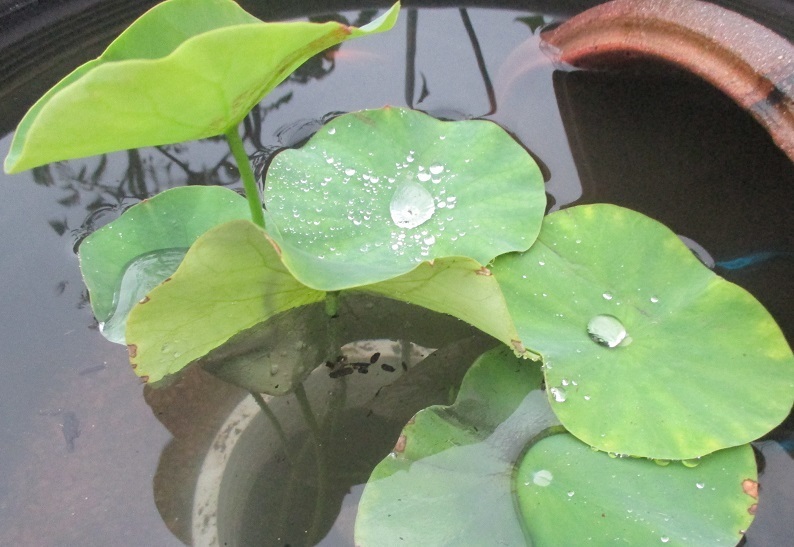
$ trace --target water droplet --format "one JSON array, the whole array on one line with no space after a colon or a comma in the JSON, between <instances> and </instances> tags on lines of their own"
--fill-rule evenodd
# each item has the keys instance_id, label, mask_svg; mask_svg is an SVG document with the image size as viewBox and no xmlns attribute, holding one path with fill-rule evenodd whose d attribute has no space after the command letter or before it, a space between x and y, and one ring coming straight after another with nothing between
<instances>
[{"instance_id":1,"label":"water droplet","mask_svg":"<svg viewBox=\"0 0 794 547\"><path fill-rule=\"evenodd\" d=\"M544 469L533 473L532 482L537 485L543 487L547 486L551 483L553 479L553 474L549 471Z\"/></svg>"},{"instance_id":2,"label":"water droplet","mask_svg":"<svg viewBox=\"0 0 794 547\"><path fill-rule=\"evenodd\" d=\"M425 245L433 245L435 242L436 241L434 236L432 235L429 236L424 238L423 241Z\"/></svg>"},{"instance_id":3,"label":"water droplet","mask_svg":"<svg viewBox=\"0 0 794 547\"><path fill-rule=\"evenodd\" d=\"M597 315L590 320L587 326L587 331L593 341L605 347L613 348L621 344L627 337L627 332L623 324L615 317L611 315Z\"/></svg>"},{"instance_id":4,"label":"water droplet","mask_svg":"<svg viewBox=\"0 0 794 547\"><path fill-rule=\"evenodd\" d=\"M328 130L328 134L331 135L335 134L336 133L336 129L334 128L332 128Z\"/></svg>"},{"instance_id":5,"label":"water droplet","mask_svg":"<svg viewBox=\"0 0 794 547\"><path fill-rule=\"evenodd\" d=\"M275 363L273 364L272 364L270 368L270 372L271 376L274 376L278 374L279 370L279 365Z\"/></svg>"},{"instance_id":6,"label":"water droplet","mask_svg":"<svg viewBox=\"0 0 794 547\"><path fill-rule=\"evenodd\" d=\"M690 459L682 460L681 463L686 467L693 468L699 465L700 463L700 458L692 458L694 459Z\"/></svg>"},{"instance_id":7,"label":"water droplet","mask_svg":"<svg viewBox=\"0 0 794 547\"><path fill-rule=\"evenodd\" d=\"M658 465L664 467L669 465L670 464L670 460L662 459L653 459L652 461Z\"/></svg>"},{"instance_id":8,"label":"water droplet","mask_svg":"<svg viewBox=\"0 0 794 547\"><path fill-rule=\"evenodd\" d=\"M659 302L659 298L655 296L653 296L650 298L650 302L653 303L657 303Z\"/></svg>"},{"instance_id":9,"label":"water droplet","mask_svg":"<svg viewBox=\"0 0 794 547\"><path fill-rule=\"evenodd\" d=\"M356 169L348 168L344 171L346 176L351 176L355 175L356 171L354 170Z\"/></svg>"},{"instance_id":10,"label":"water droplet","mask_svg":"<svg viewBox=\"0 0 794 547\"><path fill-rule=\"evenodd\" d=\"M662 536L660 539L662 543L666 543L669 542L670 538L666 536Z\"/></svg>"},{"instance_id":11,"label":"water droplet","mask_svg":"<svg viewBox=\"0 0 794 547\"><path fill-rule=\"evenodd\" d=\"M541 266L545 266L545 262L544 261L540 261L537 263Z\"/></svg>"},{"instance_id":12,"label":"water droplet","mask_svg":"<svg viewBox=\"0 0 794 547\"><path fill-rule=\"evenodd\" d=\"M695 484L698 489L703 489L705 486L705 484L701 482L699 482Z\"/></svg>"},{"instance_id":13,"label":"water droplet","mask_svg":"<svg viewBox=\"0 0 794 547\"><path fill-rule=\"evenodd\" d=\"M398 226L406 228L413 228L422 224L431 218L435 210L435 206L433 198L430 193L417 183L407 182L398 188L393 195L390 205L390 211L393 222Z\"/></svg>"},{"instance_id":14,"label":"water droplet","mask_svg":"<svg viewBox=\"0 0 794 547\"><path fill-rule=\"evenodd\" d=\"M431 175L425 172L419 172L417 175L417 179L421 182L426 182L430 180L431 179Z\"/></svg>"},{"instance_id":15,"label":"water droplet","mask_svg":"<svg viewBox=\"0 0 794 547\"><path fill-rule=\"evenodd\" d=\"M556 402L563 402L567 399L567 394L563 388L552 387L549 391L553 397Z\"/></svg>"},{"instance_id":16,"label":"water droplet","mask_svg":"<svg viewBox=\"0 0 794 547\"><path fill-rule=\"evenodd\" d=\"M611 293L607 292L606 292L602 294L603 298L607 300L611 300L613 299L613 295Z\"/></svg>"},{"instance_id":17,"label":"water droplet","mask_svg":"<svg viewBox=\"0 0 794 547\"><path fill-rule=\"evenodd\" d=\"M567 494L568 497L573 497L575 494L575 492L573 491L568 491Z\"/></svg>"},{"instance_id":18,"label":"water droplet","mask_svg":"<svg viewBox=\"0 0 794 547\"><path fill-rule=\"evenodd\" d=\"M331 164L335 161L333 157L330 157L326 159L326 163Z\"/></svg>"},{"instance_id":19,"label":"water droplet","mask_svg":"<svg viewBox=\"0 0 794 547\"><path fill-rule=\"evenodd\" d=\"M431 174L436 175L440 174L444 171L444 167L443 166L438 164L435 164L431 166L430 165L429 170Z\"/></svg>"}]
</instances>

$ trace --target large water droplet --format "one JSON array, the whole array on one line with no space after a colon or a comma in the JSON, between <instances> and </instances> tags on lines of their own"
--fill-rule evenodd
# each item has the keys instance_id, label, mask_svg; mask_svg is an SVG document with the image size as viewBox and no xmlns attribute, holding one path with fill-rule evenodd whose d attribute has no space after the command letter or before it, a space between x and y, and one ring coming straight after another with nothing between
<instances>
[{"instance_id":1,"label":"large water droplet","mask_svg":"<svg viewBox=\"0 0 794 547\"><path fill-rule=\"evenodd\" d=\"M553 397L556 402L564 402L567 397L566 391L562 388L553 387L549 389L549 391Z\"/></svg>"},{"instance_id":2,"label":"large water droplet","mask_svg":"<svg viewBox=\"0 0 794 547\"><path fill-rule=\"evenodd\" d=\"M606 347L613 348L621 344L627 337L627 332L624 326L619 319L611 315L597 315L588 322L587 330L592 340L601 345Z\"/></svg>"},{"instance_id":3,"label":"large water droplet","mask_svg":"<svg viewBox=\"0 0 794 547\"><path fill-rule=\"evenodd\" d=\"M553 481L553 476L551 472L545 469L533 473L533 477L532 480L534 484L544 487L549 485Z\"/></svg>"},{"instance_id":4,"label":"large water droplet","mask_svg":"<svg viewBox=\"0 0 794 547\"><path fill-rule=\"evenodd\" d=\"M443 166L438 164L434 164L429 167L429 170L431 174L436 175L440 174L444 171L444 167Z\"/></svg>"},{"instance_id":5,"label":"large water droplet","mask_svg":"<svg viewBox=\"0 0 794 547\"><path fill-rule=\"evenodd\" d=\"M417 183L411 182L406 182L395 191L390 204L390 211L392 219L396 225L405 228L413 228L422 224L431 218L435 210L435 206L433 198L429 192Z\"/></svg>"},{"instance_id":6,"label":"large water droplet","mask_svg":"<svg viewBox=\"0 0 794 547\"><path fill-rule=\"evenodd\" d=\"M136 258L127 266L118 289L114 296L114 309L109 318L101 324L101 332L109 341L121 344L125 344L125 333L127 316L135 305L142 301L147 294L175 271L186 254L187 249L177 249L160 250L145 254Z\"/></svg>"}]
</instances>

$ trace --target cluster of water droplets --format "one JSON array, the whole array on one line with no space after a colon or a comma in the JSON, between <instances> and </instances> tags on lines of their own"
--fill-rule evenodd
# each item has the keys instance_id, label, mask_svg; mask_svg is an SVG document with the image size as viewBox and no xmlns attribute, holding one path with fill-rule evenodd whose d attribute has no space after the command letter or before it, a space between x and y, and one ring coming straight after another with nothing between
<instances>
[{"instance_id":1,"label":"cluster of water droplets","mask_svg":"<svg viewBox=\"0 0 794 547\"><path fill-rule=\"evenodd\" d=\"M372 152L360 151L361 159L354 165L344 161L331 152L309 145L306 150L322 157L322 168L311 174L306 170L293 169L283 154L275 158L271 173L277 173L268 182L266 193L267 209L276 220L280 233L294 245L317 254L320 259L344 254L339 245L349 246L350 241L357 241L359 253L380 249L391 254L411 256L417 263L430 258L433 246L440 240L457 241L479 225L469 226L458 221L453 212L457 204L457 197L449 193L449 182L457 177L447 166L437 161L422 166L411 149L385 173L366 166L366 156L373 156ZM328 136L339 133L336 127L326 129ZM389 240L377 236L388 230ZM344 214L340 223L340 210Z\"/></svg>"}]
</instances>

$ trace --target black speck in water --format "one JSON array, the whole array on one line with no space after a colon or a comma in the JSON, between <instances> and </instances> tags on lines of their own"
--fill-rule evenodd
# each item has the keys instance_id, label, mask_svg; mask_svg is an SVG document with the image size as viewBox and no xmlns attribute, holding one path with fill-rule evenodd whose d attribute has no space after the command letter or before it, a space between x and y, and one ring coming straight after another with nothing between
<instances>
[{"instance_id":1,"label":"black speck in water","mask_svg":"<svg viewBox=\"0 0 794 547\"><path fill-rule=\"evenodd\" d=\"M75 448L75 440L80 434L80 425L75 413L70 411L63 413L62 429L68 452L73 452Z\"/></svg>"}]
</instances>

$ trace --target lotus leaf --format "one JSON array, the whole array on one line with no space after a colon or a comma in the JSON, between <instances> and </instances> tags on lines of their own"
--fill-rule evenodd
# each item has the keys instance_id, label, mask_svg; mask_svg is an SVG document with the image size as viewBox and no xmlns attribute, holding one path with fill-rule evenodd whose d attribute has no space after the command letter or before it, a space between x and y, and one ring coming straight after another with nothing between
<instances>
[{"instance_id":1,"label":"lotus leaf","mask_svg":"<svg viewBox=\"0 0 794 547\"><path fill-rule=\"evenodd\" d=\"M233 191L218 187L180 187L165 191L128 209L119 218L89 235L79 246L80 266L86 286L89 290L92 309L98 321L108 327L102 332L113 341L124 344L124 323L131 307L150 290L175 271L188 247L200 236L212 227L230 220L248 218L249 213L245 199Z\"/></svg>"},{"instance_id":2,"label":"lotus leaf","mask_svg":"<svg viewBox=\"0 0 794 547\"><path fill-rule=\"evenodd\" d=\"M168 0L145 13L112 43L100 57L75 69L35 103L20 123L5 162L6 171L12 173L55 161L99 154L112 151L193 140L221 134L236 126L256 103L312 55L348 39L384 31L394 26L399 10L399 3L373 22L359 29L334 22L319 24L303 22L265 23L243 11L233 0Z\"/></svg>"},{"instance_id":3,"label":"lotus leaf","mask_svg":"<svg viewBox=\"0 0 794 547\"><path fill-rule=\"evenodd\" d=\"M604 451L663 459L691 459L728 447L744 444L765 434L789 415L794 397L794 357L775 321L749 293L721 278L702 265L672 231L639 213L611 205L576 206L547 216L537 242L528 252L498 258L492 269L503 290L523 343L543 355L545 379L554 411L568 430L582 441Z\"/></svg>"},{"instance_id":4,"label":"lotus leaf","mask_svg":"<svg viewBox=\"0 0 794 547\"><path fill-rule=\"evenodd\" d=\"M529 248L538 232L546 204L542 174L531 156L503 130L491 122L479 120L443 122L416 111L389 107L340 116L327 124L301 148L278 153L267 172L265 189L266 217L269 232L281 249L286 267L304 284L322 290L339 290L383 281L409 272L422 262L453 256L467 256L484 265L501 253Z\"/></svg>"},{"instance_id":5,"label":"lotus leaf","mask_svg":"<svg viewBox=\"0 0 794 547\"><path fill-rule=\"evenodd\" d=\"M592 449L560 429L541 387L541 373L537 365L513 357L505 347L483 354L465 376L456 403L449 407L434 406L419 412L404 429L394 450L376 467L363 493L356 524L356 545L539 545L544 546L619 543L638 545L661 543L692 545L733 544L750 524L756 500L747 494L757 484L754 458L749 444L704 457L693 469L676 462L663 466L647 459L617 458Z\"/></svg>"},{"instance_id":6,"label":"lotus leaf","mask_svg":"<svg viewBox=\"0 0 794 547\"><path fill-rule=\"evenodd\" d=\"M177 371L225 342L233 336L283 311L323 300L325 293L308 288L295 280L283 266L265 232L247 220L233 220L212 229L199 238L188 251L182 263L170 279L154 289L133 309L128 318L126 336L132 365L138 375L153 382Z\"/></svg>"}]
</instances>

